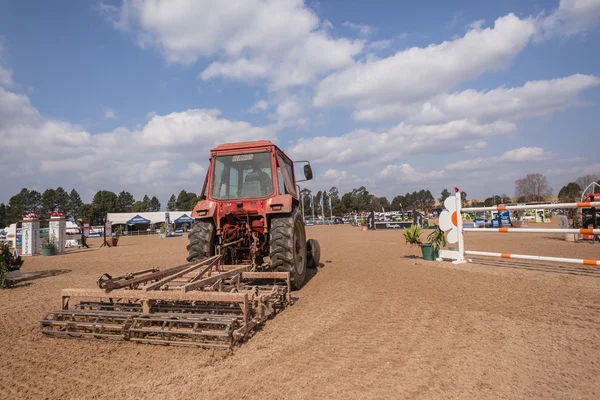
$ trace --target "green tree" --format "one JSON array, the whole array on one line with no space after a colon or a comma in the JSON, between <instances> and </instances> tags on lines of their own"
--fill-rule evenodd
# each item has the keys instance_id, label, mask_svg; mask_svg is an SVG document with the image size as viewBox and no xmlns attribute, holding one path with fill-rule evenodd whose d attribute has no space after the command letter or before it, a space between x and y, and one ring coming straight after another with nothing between
<instances>
[{"instance_id":1,"label":"green tree","mask_svg":"<svg viewBox=\"0 0 600 400\"><path fill-rule=\"evenodd\" d=\"M7 211L9 225L21 220L24 215L28 212L27 197L28 199L29 192L27 189L23 188L19 193L11 197L8 204Z\"/></svg>"},{"instance_id":2,"label":"green tree","mask_svg":"<svg viewBox=\"0 0 600 400\"><path fill-rule=\"evenodd\" d=\"M114 192L103 190L96 192L93 198L91 203L94 208L98 218L102 221L103 225L106 221L107 213L117 212L117 204L118 196Z\"/></svg>"},{"instance_id":3,"label":"green tree","mask_svg":"<svg viewBox=\"0 0 600 400\"><path fill-rule=\"evenodd\" d=\"M150 211L150 199L148 195L144 195L142 202L144 204L145 210L146 211Z\"/></svg>"},{"instance_id":4,"label":"green tree","mask_svg":"<svg viewBox=\"0 0 600 400\"><path fill-rule=\"evenodd\" d=\"M197 195L191 192L187 192L183 189L179 194L176 201L177 210L182 211L188 211L192 210L195 206L198 200Z\"/></svg>"},{"instance_id":5,"label":"green tree","mask_svg":"<svg viewBox=\"0 0 600 400\"><path fill-rule=\"evenodd\" d=\"M174 194L172 194L168 201L167 206L167 211L177 211L177 205L176 198Z\"/></svg>"},{"instance_id":6,"label":"green tree","mask_svg":"<svg viewBox=\"0 0 600 400\"><path fill-rule=\"evenodd\" d=\"M403 208L404 203L406 202L405 197L406 196L399 195L394 197L390 205L390 207L392 211L401 211Z\"/></svg>"},{"instance_id":7,"label":"green tree","mask_svg":"<svg viewBox=\"0 0 600 400\"><path fill-rule=\"evenodd\" d=\"M443 204L446 199L451 195L450 191L446 189L443 189L441 193L441 197L437 199L439 200L439 202Z\"/></svg>"},{"instance_id":8,"label":"green tree","mask_svg":"<svg viewBox=\"0 0 600 400\"><path fill-rule=\"evenodd\" d=\"M118 196L117 201L117 208L118 212L125 213L132 212L132 207L136 201L131 193L125 191L121 191Z\"/></svg>"},{"instance_id":9,"label":"green tree","mask_svg":"<svg viewBox=\"0 0 600 400\"><path fill-rule=\"evenodd\" d=\"M312 196L312 192L309 189L305 188L300 191L300 192L302 196L302 206L304 211L304 215L307 216L312 215L312 211L310 209L310 196Z\"/></svg>"},{"instance_id":10,"label":"green tree","mask_svg":"<svg viewBox=\"0 0 600 400\"><path fill-rule=\"evenodd\" d=\"M48 218L51 212L52 212L56 209L57 205L56 191L53 189L46 189L42 195L41 204L41 217Z\"/></svg>"},{"instance_id":11,"label":"green tree","mask_svg":"<svg viewBox=\"0 0 600 400\"><path fill-rule=\"evenodd\" d=\"M142 201L136 201L131 208L131 212L138 213L143 212L147 212L148 210Z\"/></svg>"},{"instance_id":12,"label":"green tree","mask_svg":"<svg viewBox=\"0 0 600 400\"><path fill-rule=\"evenodd\" d=\"M467 205L467 193L463 191L461 191L461 207L466 207Z\"/></svg>"},{"instance_id":13,"label":"green tree","mask_svg":"<svg viewBox=\"0 0 600 400\"><path fill-rule=\"evenodd\" d=\"M80 196L77 191L73 188L69 195L69 200L68 204L67 215L71 216L75 218L79 218L83 216L81 215L82 211L84 204Z\"/></svg>"},{"instance_id":14,"label":"green tree","mask_svg":"<svg viewBox=\"0 0 600 400\"><path fill-rule=\"evenodd\" d=\"M39 214L41 210L41 203L42 195L38 192L34 190L30 190L25 196L26 210L27 213L32 213Z\"/></svg>"},{"instance_id":15,"label":"green tree","mask_svg":"<svg viewBox=\"0 0 600 400\"><path fill-rule=\"evenodd\" d=\"M55 209L62 212L66 212L69 206L69 195L62 187L58 187L55 191Z\"/></svg>"},{"instance_id":16,"label":"green tree","mask_svg":"<svg viewBox=\"0 0 600 400\"><path fill-rule=\"evenodd\" d=\"M574 182L571 182L562 188L561 188L558 194L558 198L560 202L574 202L579 201L582 193L582 189L578 183Z\"/></svg>"},{"instance_id":17,"label":"green tree","mask_svg":"<svg viewBox=\"0 0 600 400\"><path fill-rule=\"evenodd\" d=\"M156 196L153 196L149 202L149 210L153 212L155 212L160 211L161 205L161 204Z\"/></svg>"},{"instance_id":18,"label":"green tree","mask_svg":"<svg viewBox=\"0 0 600 400\"><path fill-rule=\"evenodd\" d=\"M386 211L390 211L390 203L386 197L385 196L379 198L380 206L386 210Z\"/></svg>"},{"instance_id":19,"label":"green tree","mask_svg":"<svg viewBox=\"0 0 600 400\"><path fill-rule=\"evenodd\" d=\"M92 225L98 225L102 223L102 221L97 211L92 204L83 204L80 209L80 217L84 222L88 222Z\"/></svg>"},{"instance_id":20,"label":"green tree","mask_svg":"<svg viewBox=\"0 0 600 400\"><path fill-rule=\"evenodd\" d=\"M10 225L10 223L8 223L8 208L4 203L0 203L0 229L6 227Z\"/></svg>"}]
</instances>

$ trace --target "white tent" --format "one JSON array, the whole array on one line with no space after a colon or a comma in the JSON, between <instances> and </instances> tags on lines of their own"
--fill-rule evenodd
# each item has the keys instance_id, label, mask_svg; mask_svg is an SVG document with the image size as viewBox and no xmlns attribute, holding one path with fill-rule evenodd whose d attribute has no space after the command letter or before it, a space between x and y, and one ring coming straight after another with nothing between
<instances>
[{"instance_id":1,"label":"white tent","mask_svg":"<svg viewBox=\"0 0 600 400\"><path fill-rule=\"evenodd\" d=\"M180 217L186 213L189 217L193 211L159 211L159 212L117 213L107 213L107 219L114 225L121 224L125 224L137 215L151 221L151 224L155 224L165 222L165 213L168 212L171 223L176 219Z\"/></svg>"}]
</instances>

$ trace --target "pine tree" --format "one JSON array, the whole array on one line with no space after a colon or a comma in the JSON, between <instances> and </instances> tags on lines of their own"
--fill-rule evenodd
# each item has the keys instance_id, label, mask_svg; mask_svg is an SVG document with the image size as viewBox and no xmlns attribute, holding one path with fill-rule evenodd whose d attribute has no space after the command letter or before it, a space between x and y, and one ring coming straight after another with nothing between
<instances>
[{"instance_id":1,"label":"pine tree","mask_svg":"<svg viewBox=\"0 0 600 400\"><path fill-rule=\"evenodd\" d=\"M174 194L173 193L169 200L167 204L167 211L177 211L177 203L176 198Z\"/></svg>"},{"instance_id":2,"label":"pine tree","mask_svg":"<svg viewBox=\"0 0 600 400\"><path fill-rule=\"evenodd\" d=\"M117 206L118 212L120 212L125 213L132 212L132 207L135 203L135 199L134 198L129 192L123 191L119 193L117 201Z\"/></svg>"},{"instance_id":3,"label":"pine tree","mask_svg":"<svg viewBox=\"0 0 600 400\"><path fill-rule=\"evenodd\" d=\"M72 217L77 218L81 217L82 208L84 204L80 196L77 191L73 188L69 195L68 207L66 211L67 215Z\"/></svg>"},{"instance_id":4,"label":"pine tree","mask_svg":"<svg viewBox=\"0 0 600 400\"><path fill-rule=\"evenodd\" d=\"M144 207L144 211L146 212L150 210L150 199L148 195L144 195L142 202Z\"/></svg>"},{"instance_id":5,"label":"pine tree","mask_svg":"<svg viewBox=\"0 0 600 400\"><path fill-rule=\"evenodd\" d=\"M156 196L153 196L151 200L149 202L149 211L155 212L160 211L161 205L161 204L157 198Z\"/></svg>"}]
</instances>

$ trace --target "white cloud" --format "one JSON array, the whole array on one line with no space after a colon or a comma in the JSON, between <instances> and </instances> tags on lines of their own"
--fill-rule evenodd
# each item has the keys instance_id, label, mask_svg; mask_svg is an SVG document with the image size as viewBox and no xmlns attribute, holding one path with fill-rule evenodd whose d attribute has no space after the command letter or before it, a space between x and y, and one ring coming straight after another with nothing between
<instances>
[{"instance_id":1,"label":"white cloud","mask_svg":"<svg viewBox=\"0 0 600 400\"><path fill-rule=\"evenodd\" d=\"M262 139L276 139L274 127L255 127L247 122L231 120L221 117L218 110L194 109L162 115L153 114L146 124L137 130L119 128L109 132L92 134L83 127L59 120L42 118L24 94L16 94L0 88L0 142L3 148L0 158L0 169L13 172L3 183L3 190L11 194L24 186L41 190L51 186L74 186L78 188L119 190L124 187L128 190L142 192L151 189L158 195L167 196L172 191L186 188L200 190L205 169L204 163L211 148L223 142L247 141ZM197 160L182 164L182 160Z\"/></svg>"},{"instance_id":2,"label":"white cloud","mask_svg":"<svg viewBox=\"0 0 600 400\"><path fill-rule=\"evenodd\" d=\"M4 38L0 34L0 85L12 85L12 71L7 65L4 59Z\"/></svg>"},{"instance_id":3,"label":"white cloud","mask_svg":"<svg viewBox=\"0 0 600 400\"><path fill-rule=\"evenodd\" d=\"M347 21L342 24L342 26L358 31L361 35L366 36L370 35L373 31L372 27L366 24L356 23L354 23Z\"/></svg>"},{"instance_id":4,"label":"white cloud","mask_svg":"<svg viewBox=\"0 0 600 400\"><path fill-rule=\"evenodd\" d=\"M600 1L596 0L560 0L559 7L547 16L543 16L539 18L537 27L539 38L550 38L558 36L571 36L590 31L600 24Z\"/></svg>"},{"instance_id":5,"label":"white cloud","mask_svg":"<svg viewBox=\"0 0 600 400\"><path fill-rule=\"evenodd\" d=\"M280 128L291 126L300 126L306 124L304 103L306 102L300 96L285 94L279 99L274 113L270 116L276 120Z\"/></svg>"},{"instance_id":6,"label":"white cloud","mask_svg":"<svg viewBox=\"0 0 600 400\"><path fill-rule=\"evenodd\" d=\"M447 164L445 169L449 171L459 171L474 170L497 167L507 163L518 163L547 160L554 156L554 154L550 152L546 152L543 148L535 147L523 147L507 151L500 156L479 157L472 159L461 160L453 163Z\"/></svg>"},{"instance_id":7,"label":"white cloud","mask_svg":"<svg viewBox=\"0 0 600 400\"><path fill-rule=\"evenodd\" d=\"M401 51L390 57L381 60L362 62L332 74L319 83L313 105L320 107L329 107L337 105L352 105L358 108L371 108L379 105L393 103L410 104L430 97L451 88L462 81L472 79L485 72L506 66L527 45L534 30L534 22L530 19L521 20L512 13L496 20L493 28L479 29L472 29L461 38L422 48L414 47Z\"/></svg>"},{"instance_id":8,"label":"white cloud","mask_svg":"<svg viewBox=\"0 0 600 400\"><path fill-rule=\"evenodd\" d=\"M362 51L364 42L330 37L326 23L322 25L315 13L299 0L233 0L226 2L204 2L192 0L161 0L147 1L125 0L115 18L115 26L121 29L134 32L141 47L153 47L159 49L168 62L191 64L200 58L217 57L200 75L203 80L221 77L246 81L266 78L273 90L308 83L317 76L346 66L354 62L353 57Z\"/></svg>"},{"instance_id":9,"label":"white cloud","mask_svg":"<svg viewBox=\"0 0 600 400\"><path fill-rule=\"evenodd\" d=\"M382 40L370 42L367 46L369 50L377 51L386 49L390 47L393 41L390 39L385 39L387 40Z\"/></svg>"},{"instance_id":10,"label":"white cloud","mask_svg":"<svg viewBox=\"0 0 600 400\"><path fill-rule=\"evenodd\" d=\"M502 121L497 121L487 124L478 124L469 120L459 120L440 125L411 125L402 123L384 132L375 132L365 129L356 130L344 135L331 137L321 136L300 139L288 149L293 158L307 158L316 163L365 164L379 164L393 161L412 154L426 152L433 154L447 153L462 150L467 143L488 137L511 134L517 129L513 123Z\"/></svg>"},{"instance_id":11,"label":"white cloud","mask_svg":"<svg viewBox=\"0 0 600 400\"><path fill-rule=\"evenodd\" d=\"M408 163L404 163L399 165L388 165L376 175L380 178L384 178L393 179L394 181L413 182L427 180L442 179L445 175L444 171L436 171L420 172L416 170Z\"/></svg>"},{"instance_id":12,"label":"white cloud","mask_svg":"<svg viewBox=\"0 0 600 400\"><path fill-rule=\"evenodd\" d=\"M478 91L470 89L457 93L437 95L425 102L408 105L404 104L389 104L382 106L360 109L353 114L355 119L368 121L397 120L409 116L408 120L414 123L442 123L456 119L475 118L480 121L488 121L500 119L515 120L540 116L563 110L576 104L576 98L583 91L600 85L600 78L590 75L575 74L567 77L549 80L527 82L524 86L509 88L501 87L488 91Z\"/></svg>"},{"instance_id":13,"label":"white cloud","mask_svg":"<svg viewBox=\"0 0 600 400\"><path fill-rule=\"evenodd\" d=\"M116 112L111 108L105 108L104 113L104 119L107 120L109 119L116 120L117 118Z\"/></svg>"},{"instance_id":14,"label":"white cloud","mask_svg":"<svg viewBox=\"0 0 600 400\"><path fill-rule=\"evenodd\" d=\"M261 111L265 111L269 108L269 104L266 100L262 100L262 99L257 102L250 108L249 112L254 113L256 113Z\"/></svg>"}]
</instances>

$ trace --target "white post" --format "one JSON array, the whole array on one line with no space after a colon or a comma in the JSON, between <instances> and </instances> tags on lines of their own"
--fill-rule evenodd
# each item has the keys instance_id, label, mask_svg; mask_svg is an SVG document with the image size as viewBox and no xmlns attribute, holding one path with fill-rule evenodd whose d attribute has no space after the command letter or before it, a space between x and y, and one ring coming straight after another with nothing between
<instances>
[{"instance_id":1,"label":"white post","mask_svg":"<svg viewBox=\"0 0 600 400\"><path fill-rule=\"evenodd\" d=\"M458 258L452 262L455 264L459 264L466 263L464 244L463 227L461 209L462 211L462 202L461 195L460 191L456 190L455 196L456 208L456 212L458 235Z\"/></svg>"},{"instance_id":2,"label":"white post","mask_svg":"<svg viewBox=\"0 0 600 400\"><path fill-rule=\"evenodd\" d=\"M66 220L63 213L52 213L49 224L49 235L51 239L54 243L56 248L56 253L60 254L65 252L66 238Z\"/></svg>"},{"instance_id":3,"label":"white post","mask_svg":"<svg viewBox=\"0 0 600 400\"><path fill-rule=\"evenodd\" d=\"M22 256L31 256L39 254L40 240L39 236L40 232L40 223L37 215L33 214L29 214L24 217L22 224Z\"/></svg>"}]
</instances>

